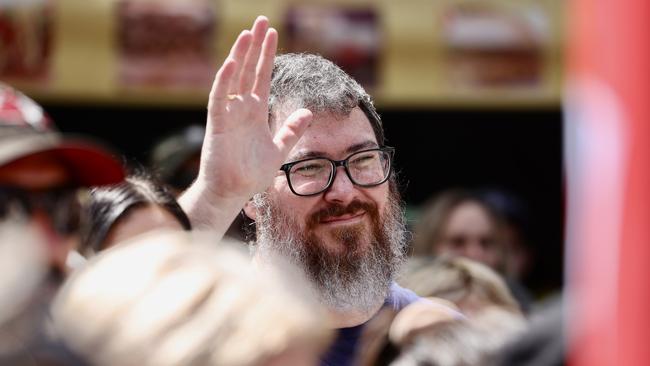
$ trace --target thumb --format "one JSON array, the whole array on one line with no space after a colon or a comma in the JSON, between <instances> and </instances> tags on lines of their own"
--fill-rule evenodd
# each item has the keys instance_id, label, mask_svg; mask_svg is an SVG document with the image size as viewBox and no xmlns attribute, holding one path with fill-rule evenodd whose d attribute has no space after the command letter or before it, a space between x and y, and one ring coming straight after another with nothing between
<instances>
[{"instance_id":1,"label":"thumb","mask_svg":"<svg viewBox=\"0 0 650 366\"><path fill-rule=\"evenodd\" d=\"M290 151L295 145L306 130L308 124L313 120L313 113L307 109L302 108L295 111L287 117L282 126L276 133L273 141L276 146L284 158L288 155Z\"/></svg>"}]
</instances>

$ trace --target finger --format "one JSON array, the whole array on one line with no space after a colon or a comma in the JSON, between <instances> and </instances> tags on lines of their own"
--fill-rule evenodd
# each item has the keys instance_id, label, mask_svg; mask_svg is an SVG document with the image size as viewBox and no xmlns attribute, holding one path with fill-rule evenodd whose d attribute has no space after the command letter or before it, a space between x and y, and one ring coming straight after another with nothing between
<instances>
[{"instance_id":1,"label":"finger","mask_svg":"<svg viewBox=\"0 0 650 366\"><path fill-rule=\"evenodd\" d=\"M312 112L307 109L301 108L292 113L285 121L280 129L276 133L274 139L274 143L278 148L284 160L290 151L295 145L304 133L308 125L311 121L313 117Z\"/></svg>"},{"instance_id":2,"label":"finger","mask_svg":"<svg viewBox=\"0 0 650 366\"><path fill-rule=\"evenodd\" d=\"M261 55L257 66L255 83L253 87L253 93L257 95L260 99L264 101L268 100L270 89L271 78L277 46L278 38L277 32L272 27L267 32L262 46Z\"/></svg>"},{"instance_id":3,"label":"finger","mask_svg":"<svg viewBox=\"0 0 650 366\"><path fill-rule=\"evenodd\" d=\"M234 71L234 77L238 80L240 76L241 68L244 62L247 53L251 45L252 39L252 33L248 30L243 30L240 34L235 42L232 47L230 53L228 57L236 62L236 67ZM236 87L239 86L234 83L230 85L229 93L237 93Z\"/></svg>"},{"instance_id":4,"label":"finger","mask_svg":"<svg viewBox=\"0 0 650 366\"><path fill-rule=\"evenodd\" d=\"M259 16L256 20L251 31L252 35L252 43L247 52L242 69L239 87L239 93L249 93L253 86L255 78L255 73L262 47L268 28L268 19L263 16Z\"/></svg>"},{"instance_id":5,"label":"finger","mask_svg":"<svg viewBox=\"0 0 650 366\"><path fill-rule=\"evenodd\" d=\"M230 89L230 85L233 83L234 75L236 68L236 62L231 59L227 59L217 73L215 77L209 97L208 108L209 115L220 114L225 109L227 102L227 97Z\"/></svg>"}]
</instances>

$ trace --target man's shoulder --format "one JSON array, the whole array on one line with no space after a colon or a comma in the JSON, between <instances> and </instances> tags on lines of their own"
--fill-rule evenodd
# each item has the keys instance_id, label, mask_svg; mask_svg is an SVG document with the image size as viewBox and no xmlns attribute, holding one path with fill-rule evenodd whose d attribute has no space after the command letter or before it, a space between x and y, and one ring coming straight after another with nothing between
<instances>
[{"instance_id":1,"label":"man's shoulder","mask_svg":"<svg viewBox=\"0 0 650 366\"><path fill-rule=\"evenodd\" d=\"M384 306L390 306L393 310L398 311L402 309L408 305L421 299L419 296L412 291L406 288L402 287L393 281L389 289L389 293L384 303Z\"/></svg>"}]
</instances>

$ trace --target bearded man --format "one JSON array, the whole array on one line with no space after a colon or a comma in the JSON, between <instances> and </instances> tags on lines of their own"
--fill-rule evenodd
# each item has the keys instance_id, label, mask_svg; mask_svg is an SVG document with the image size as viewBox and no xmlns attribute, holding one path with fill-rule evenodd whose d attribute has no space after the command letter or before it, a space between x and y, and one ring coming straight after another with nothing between
<instances>
[{"instance_id":1,"label":"bearded man","mask_svg":"<svg viewBox=\"0 0 650 366\"><path fill-rule=\"evenodd\" d=\"M216 75L208 105L208 118L198 178L179 200L196 227L208 228L223 234L243 205L246 215L255 221L257 238L255 258L262 262L278 256L286 258L304 270L316 296L332 315L333 326L340 329L336 342L323 360L324 365L346 365L352 363L362 326L385 305L398 310L419 298L413 293L392 282L405 253L405 227L395 178L391 174L393 149L384 145L384 131L370 97L362 87L337 66L319 56L302 54L291 54L275 57L278 33L268 27L268 19L259 16L250 31L243 31L234 44L228 57Z\"/></svg>"}]
</instances>

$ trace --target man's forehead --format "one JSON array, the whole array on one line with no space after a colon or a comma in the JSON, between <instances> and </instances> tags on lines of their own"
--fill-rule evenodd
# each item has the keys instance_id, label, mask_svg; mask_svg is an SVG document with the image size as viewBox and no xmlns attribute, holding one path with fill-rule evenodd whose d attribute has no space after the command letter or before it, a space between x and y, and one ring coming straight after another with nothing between
<instances>
[{"instance_id":1,"label":"man's forehead","mask_svg":"<svg viewBox=\"0 0 650 366\"><path fill-rule=\"evenodd\" d=\"M320 122L346 122L350 119L366 122L361 125L367 125L368 129L372 132L372 126L368 118L361 108L358 106L353 108L348 114L331 111L311 111L314 116L310 125L321 124ZM291 103L285 103L274 108L270 115L269 125L272 131L276 132L286 120L289 116L301 107L295 105ZM331 125L333 130L339 129L345 126L347 123L340 123Z\"/></svg>"},{"instance_id":2,"label":"man's forehead","mask_svg":"<svg viewBox=\"0 0 650 366\"><path fill-rule=\"evenodd\" d=\"M356 108L347 116L336 116L329 114L316 114L303 135L289 155L292 159L316 156L333 156L345 153L349 153L364 149L378 147L378 144L374 132L365 114L360 109Z\"/></svg>"},{"instance_id":3,"label":"man's forehead","mask_svg":"<svg viewBox=\"0 0 650 366\"><path fill-rule=\"evenodd\" d=\"M337 158L337 156L348 155L361 150L377 148L378 144L373 140L366 140L364 141L350 144L340 149L336 150L330 148L326 149L310 148L311 147L303 148L296 148L290 153L289 160L293 161L303 159L317 157L332 157Z\"/></svg>"}]
</instances>

